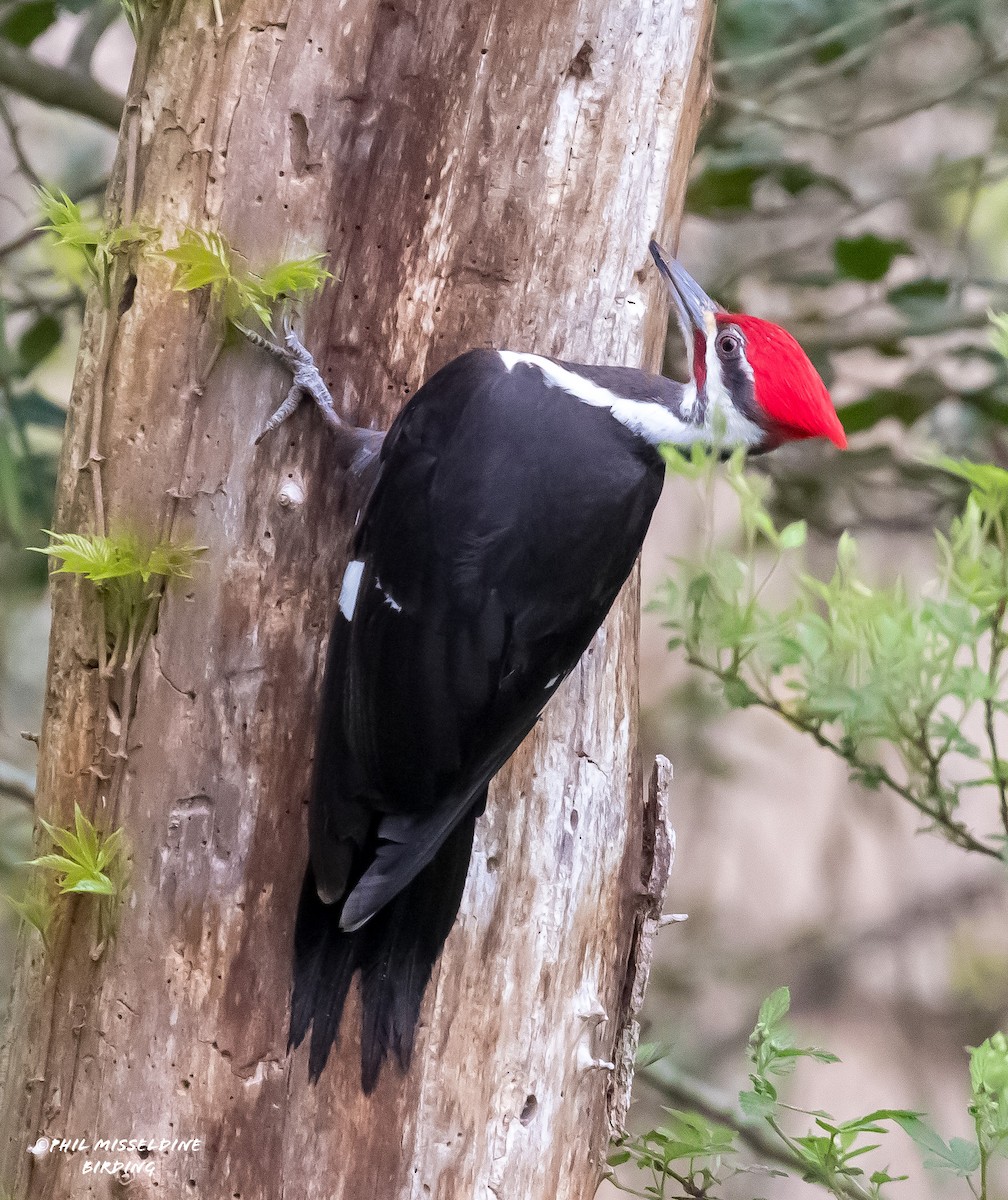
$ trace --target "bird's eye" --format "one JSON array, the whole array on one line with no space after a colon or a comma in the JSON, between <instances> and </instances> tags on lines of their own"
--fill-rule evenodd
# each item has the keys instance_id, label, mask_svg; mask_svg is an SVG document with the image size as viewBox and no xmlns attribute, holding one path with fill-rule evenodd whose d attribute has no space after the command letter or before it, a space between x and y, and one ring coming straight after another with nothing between
<instances>
[{"instance_id":1,"label":"bird's eye","mask_svg":"<svg viewBox=\"0 0 1008 1200\"><path fill-rule=\"evenodd\" d=\"M722 354L729 356L733 355L738 352L740 345L740 340L736 335L729 333L723 333L719 339L718 343L718 347Z\"/></svg>"}]
</instances>

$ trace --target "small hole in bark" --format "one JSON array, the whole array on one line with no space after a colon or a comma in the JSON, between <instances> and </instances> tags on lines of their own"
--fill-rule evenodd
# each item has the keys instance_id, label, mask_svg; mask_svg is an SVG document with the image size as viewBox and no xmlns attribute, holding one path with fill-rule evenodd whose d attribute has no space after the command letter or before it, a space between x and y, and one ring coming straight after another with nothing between
<instances>
[{"instance_id":1,"label":"small hole in bark","mask_svg":"<svg viewBox=\"0 0 1008 1200\"><path fill-rule=\"evenodd\" d=\"M519 1118L522 1125L527 1127L533 1119L536 1113L538 1105L537 1098L531 1094L527 1097Z\"/></svg>"},{"instance_id":2,"label":"small hole in bark","mask_svg":"<svg viewBox=\"0 0 1008 1200\"><path fill-rule=\"evenodd\" d=\"M488 871L492 872L497 870L499 866L499 858L495 855L489 855L486 861L486 866Z\"/></svg>"}]
</instances>

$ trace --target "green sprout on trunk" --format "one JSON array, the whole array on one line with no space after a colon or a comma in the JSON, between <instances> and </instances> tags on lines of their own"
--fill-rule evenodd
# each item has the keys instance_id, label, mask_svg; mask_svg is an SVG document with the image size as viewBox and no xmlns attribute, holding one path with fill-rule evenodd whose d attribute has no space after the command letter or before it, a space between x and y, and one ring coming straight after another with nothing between
<instances>
[{"instance_id":1,"label":"green sprout on trunk","mask_svg":"<svg viewBox=\"0 0 1008 1200\"><path fill-rule=\"evenodd\" d=\"M53 575L69 574L78 576L92 585L100 603L101 621L97 644L100 681L103 693L99 700L99 713L109 712L113 701L118 713L118 743L107 750L121 767L126 758L135 671L146 644L156 628L159 606L166 586L172 578L189 578L205 547L161 541L148 548L136 535L122 533L111 535L48 532L50 545L33 549L59 562Z\"/></svg>"},{"instance_id":2,"label":"green sprout on trunk","mask_svg":"<svg viewBox=\"0 0 1008 1200\"><path fill-rule=\"evenodd\" d=\"M260 273L253 272L219 232L185 229L176 247L165 251L165 256L176 265L175 289L187 292L209 287L214 298L222 304L227 321L238 322L250 311L268 330L271 326L273 307L282 299L308 295L320 289L333 276L324 268L325 256L320 254L283 262Z\"/></svg>"},{"instance_id":3,"label":"green sprout on trunk","mask_svg":"<svg viewBox=\"0 0 1008 1200\"><path fill-rule=\"evenodd\" d=\"M114 225L106 224L96 215L88 216L64 191L39 188L38 195L42 211L42 221L38 228L50 235L54 246L66 255L65 264L67 274L76 281L88 278L99 286L104 308L111 307L111 275L116 256L132 252L145 253L156 248L161 240L158 230L137 222Z\"/></svg>"},{"instance_id":4,"label":"green sprout on trunk","mask_svg":"<svg viewBox=\"0 0 1008 1200\"><path fill-rule=\"evenodd\" d=\"M39 822L53 843L53 849L24 864L54 875L60 896L75 895L94 897L96 901L97 937L92 957L97 959L115 930L117 906L127 875L124 833L120 828L106 834L101 833L74 802L74 828L60 828L39 817ZM28 887L22 900L8 899L23 921L33 926L41 934L45 947L49 946L49 931L55 910L48 890L36 881Z\"/></svg>"}]
</instances>

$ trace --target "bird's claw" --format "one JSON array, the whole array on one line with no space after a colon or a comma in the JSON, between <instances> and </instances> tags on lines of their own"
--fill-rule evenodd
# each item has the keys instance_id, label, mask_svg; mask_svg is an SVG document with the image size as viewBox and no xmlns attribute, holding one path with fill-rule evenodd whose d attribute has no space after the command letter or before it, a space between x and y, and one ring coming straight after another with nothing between
<instances>
[{"instance_id":1,"label":"bird's claw","mask_svg":"<svg viewBox=\"0 0 1008 1200\"><path fill-rule=\"evenodd\" d=\"M331 395L316 366L312 355L299 338L289 312L283 315L283 345L240 324L235 325L248 340L282 360L291 372L294 381L283 402L271 416L255 440L256 444L286 420L299 406L302 396L306 394L315 402L327 423L332 427L341 428L343 424L335 411Z\"/></svg>"}]
</instances>

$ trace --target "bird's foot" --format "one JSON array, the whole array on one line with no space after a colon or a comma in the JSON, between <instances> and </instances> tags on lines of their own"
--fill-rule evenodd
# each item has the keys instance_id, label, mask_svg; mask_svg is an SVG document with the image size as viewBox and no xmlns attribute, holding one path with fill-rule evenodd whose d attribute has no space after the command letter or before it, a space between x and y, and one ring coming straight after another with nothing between
<instances>
[{"instance_id":1,"label":"bird's foot","mask_svg":"<svg viewBox=\"0 0 1008 1200\"><path fill-rule=\"evenodd\" d=\"M280 344L242 325L236 327L250 341L283 361L293 375L293 382L284 400L269 419L256 439L256 444L285 421L296 409L306 394L313 400L328 425L343 434L347 427L335 410L331 394L315 364L313 356L301 341L289 316L283 318L284 342Z\"/></svg>"},{"instance_id":2,"label":"bird's foot","mask_svg":"<svg viewBox=\"0 0 1008 1200\"><path fill-rule=\"evenodd\" d=\"M298 336L289 315L285 314L283 322L284 336L282 344L241 325L236 326L248 340L281 360L292 373L293 382L283 402L271 416L255 440L257 444L278 427L294 412L305 395L311 398L334 435L338 460L364 488L372 473L371 468L377 461L384 435L380 432L354 426L343 420L336 411L331 395L310 353Z\"/></svg>"}]
</instances>

